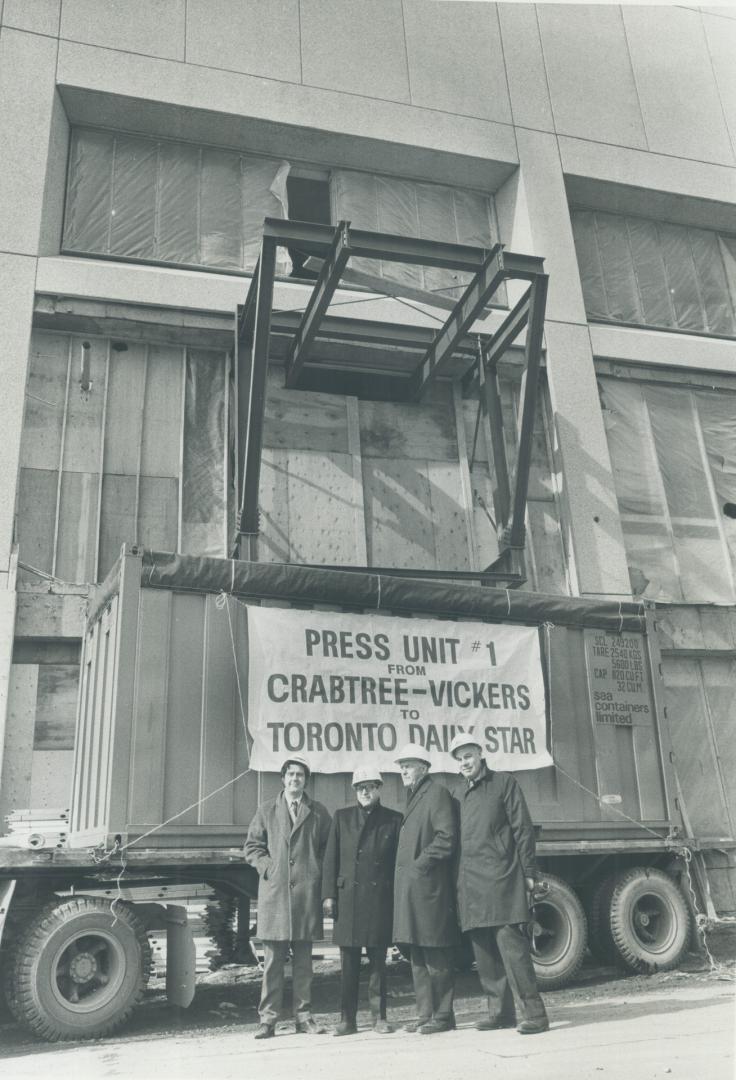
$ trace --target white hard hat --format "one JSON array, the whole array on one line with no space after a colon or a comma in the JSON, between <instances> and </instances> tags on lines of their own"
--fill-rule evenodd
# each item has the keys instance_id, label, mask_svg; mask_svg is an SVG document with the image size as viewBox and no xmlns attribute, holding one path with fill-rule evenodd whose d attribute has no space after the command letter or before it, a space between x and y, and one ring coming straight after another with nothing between
<instances>
[{"instance_id":1,"label":"white hard hat","mask_svg":"<svg viewBox=\"0 0 736 1080\"><path fill-rule=\"evenodd\" d=\"M309 778L311 770L307 761L302 757L298 755L291 755L284 760L281 769L282 778L285 775L286 769L289 764L295 764L301 766L305 771L306 777Z\"/></svg>"},{"instance_id":2,"label":"white hard hat","mask_svg":"<svg viewBox=\"0 0 736 1080\"><path fill-rule=\"evenodd\" d=\"M382 784L383 780L380 772L377 768L369 766L365 766L359 768L354 771L352 781L352 785L354 788L357 784L371 782Z\"/></svg>"},{"instance_id":3,"label":"white hard hat","mask_svg":"<svg viewBox=\"0 0 736 1080\"><path fill-rule=\"evenodd\" d=\"M475 746L482 750L483 748L478 738L471 733L467 732L459 732L453 738L450 745L450 753L455 757L455 751L463 747L471 746Z\"/></svg>"},{"instance_id":4,"label":"white hard hat","mask_svg":"<svg viewBox=\"0 0 736 1080\"><path fill-rule=\"evenodd\" d=\"M417 760L431 766L432 761L426 750L421 745L414 743L406 743L394 760L397 764L407 760Z\"/></svg>"}]
</instances>

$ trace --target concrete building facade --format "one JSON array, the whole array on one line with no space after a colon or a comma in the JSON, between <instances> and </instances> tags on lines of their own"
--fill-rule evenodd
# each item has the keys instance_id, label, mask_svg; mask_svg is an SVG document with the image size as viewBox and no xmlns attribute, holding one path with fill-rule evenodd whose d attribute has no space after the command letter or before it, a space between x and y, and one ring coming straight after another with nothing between
<instances>
[{"instance_id":1,"label":"concrete building facade","mask_svg":"<svg viewBox=\"0 0 736 1080\"><path fill-rule=\"evenodd\" d=\"M0 466L0 811L40 803L58 807L68 784L75 677L87 584L101 570L102 485L95 510L80 496L74 520L95 533L93 570L69 576L60 550L63 459L47 490L41 484L44 420L33 420L33 405L49 406L33 377L32 361L84 335L187 350L204 342L226 354L236 305L244 301L251 265L115 251L115 198L107 220L107 251L73 243L71 214L80 208L77 183L91 132L101 133L112 156L124 138L136 164L144 146L210 147L245 158L291 163L291 175L330 186L338 171L480 193L492 204L498 238L512 250L543 256L550 283L545 332L545 393L550 472L566 591L583 596L648 597L659 604L671 718L694 824L710 835L734 835L734 685L736 666L736 539L727 507L736 502L736 464L734 317L736 299L736 11L729 8L530 4L401 0L1 0L0 79L2 327L0 422L5 444ZM710 502L691 521L673 496L688 470L665 450L667 424L678 422L691 409L700 465L688 483L708 487ZM40 567L31 519L45 489L56 498L52 556ZM368 305L374 318L432 326L430 317L389 298ZM635 490L645 446L661 510L645 510ZM279 308L303 308L307 291L297 278L279 277L275 294ZM63 427L72 432L70 378L76 395L76 352L68 367ZM652 315L650 274L662 281L664 316ZM688 244L691 285L679 281L679 243ZM340 301L359 315L365 294L344 290ZM635 294L631 311L617 299L629 277ZM657 568L664 547L673 567L660 577ZM148 231L161 232L161 196ZM24 467L41 486L20 490ZM595 311L594 276L606 309ZM498 326L503 313L493 312L482 326ZM615 253L624 229L627 251Z\"/></svg>"}]
</instances>

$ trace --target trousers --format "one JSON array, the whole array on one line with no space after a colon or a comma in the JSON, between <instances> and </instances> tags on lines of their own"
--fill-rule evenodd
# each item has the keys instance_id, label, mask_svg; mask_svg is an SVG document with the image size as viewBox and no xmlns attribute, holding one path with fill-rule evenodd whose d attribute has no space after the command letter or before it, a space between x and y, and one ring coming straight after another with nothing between
<instances>
[{"instance_id":1,"label":"trousers","mask_svg":"<svg viewBox=\"0 0 736 1080\"><path fill-rule=\"evenodd\" d=\"M285 966L288 960L290 945L293 953L292 968L293 1010L296 1020L301 1021L311 1016L312 948L312 941L263 941L264 965L259 1012L260 1022L271 1026L275 1025L281 1014L283 1003L285 979Z\"/></svg>"},{"instance_id":2,"label":"trousers","mask_svg":"<svg viewBox=\"0 0 736 1080\"><path fill-rule=\"evenodd\" d=\"M455 976L455 950L449 947L426 947L410 944L410 958L417 1008L417 1018L421 1021L435 1019L445 1022L454 1020L453 1007Z\"/></svg>"},{"instance_id":3,"label":"trousers","mask_svg":"<svg viewBox=\"0 0 736 1080\"><path fill-rule=\"evenodd\" d=\"M341 1018L353 1024L356 1020L358 1004L361 955L364 946L346 947L340 946L341 964ZM365 950L369 961L369 973L368 990L370 1011L373 1019L386 1019L386 948L366 946Z\"/></svg>"},{"instance_id":4,"label":"trousers","mask_svg":"<svg viewBox=\"0 0 736 1080\"><path fill-rule=\"evenodd\" d=\"M481 985L487 997L490 1018L506 1020L511 1023L517 1020L543 1020L546 1016L546 1010L538 990L531 955L529 939L523 927L517 924L495 926L471 929L469 932Z\"/></svg>"}]
</instances>

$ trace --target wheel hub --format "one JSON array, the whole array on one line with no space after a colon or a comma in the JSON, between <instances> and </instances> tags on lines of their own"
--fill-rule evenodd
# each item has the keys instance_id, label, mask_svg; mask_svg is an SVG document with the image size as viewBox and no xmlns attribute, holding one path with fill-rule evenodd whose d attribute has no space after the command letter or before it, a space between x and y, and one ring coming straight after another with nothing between
<instances>
[{"instance_id":1,"label":"wheel hub","mask_svg":"<svg viewBox=\"0 0 736 1080\"><path fill-rule=\"evenodd\" d=\"M77 984L85 984L94 979L98 971L98 965L96 959L91 953L84 952L76 955L71 961L69 965L69 976Z\"/></svg>"}]
</instances>

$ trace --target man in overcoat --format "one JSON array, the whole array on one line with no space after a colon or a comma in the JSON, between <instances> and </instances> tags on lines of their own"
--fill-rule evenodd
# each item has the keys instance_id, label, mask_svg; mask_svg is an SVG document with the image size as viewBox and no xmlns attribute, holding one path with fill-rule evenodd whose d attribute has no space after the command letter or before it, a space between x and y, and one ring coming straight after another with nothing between
<instances>
[{"instance_id":1,"label":"man in overcoat","mask_svg":"<svg viewBox=\"0 0 736 1080\"><path fill-rule=\"evenodd\" d=\"M549 1028L545 1007L537 988L527 928L530 917L530 895L533 891L537 874L533 824L521 789L512 774L492 771L484 762L482 747L471 734L460 733L453 739L450 749L458 764L466 785L457 795L460 806L460 846L457 876L457 904L461 931L469 933L481 985L487 996L489 1015L476 1025L481 1031L516 1026L521 1034L541 1033Z\"/></svg>"},{"instance_id":2,"label":"man in overcoat","mask_svg":"<svg viewBox=\"0 0 736 1080\"><path fill-rule=\"evenodd\" d=\"M255 1035L258 1039L273 1037L282 1006L284 987L284 971L291 947L293 962L293 992L296 1032L324 1033L311 1014L312 941L321 938L323 933L321 894L322 862L330 828L330 815L324 806L308 797L304 789L310 772L307 762L298 756L284 761L281 771L283 790L278 796L259 807L250 825L245 845L245 859L259 874L257 933L264 949L264 971L259 1009L260 1025Z\"/></svg>"},{"instance_id":3,"label":"man in overcoat","mask_svg":"<svg viewBox=\"0 0 736 1080\"><path fill-rule=\"evenodd\" d=\"M455 975L455 948L459 942L455 909L453 861L458 836L456 810L450 792L430 777L431 759L421 745L409 743L404 747L397 758L408 799L400 832L395 871L393 941L408 945L417 1007L417 1019L406 1026L406 1030L429 1034L451 1030L455 1025L453 1006Z\"/></svg>"},{"instance_id":4,"label":"man in overcoat","mask_svg":"<svg viewBox=\"0 0 736 1080\"><path fill-rule=\"evenodd\" d=\"M333 943L340 945L341 967L341 1020L334 1033L337 1037L357 1032L357 1014L361 955L364 946L369 960L369 1002L374 1030L382 1034L393 1031L386 1018L386 951L392 939L393 883L395 860L402 815L381 805L380 794L383 782L379 770L363 766L354 772L352 783L357 801L355 805L337 811L334 815L323 863L322 891L324 915L334 918Z\"/></svg>"}]
</instances>

